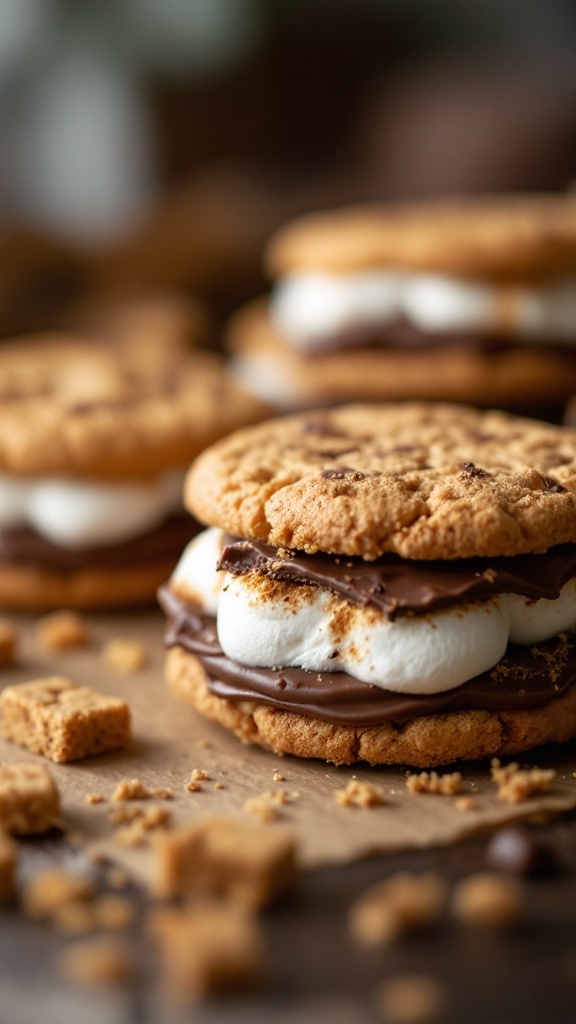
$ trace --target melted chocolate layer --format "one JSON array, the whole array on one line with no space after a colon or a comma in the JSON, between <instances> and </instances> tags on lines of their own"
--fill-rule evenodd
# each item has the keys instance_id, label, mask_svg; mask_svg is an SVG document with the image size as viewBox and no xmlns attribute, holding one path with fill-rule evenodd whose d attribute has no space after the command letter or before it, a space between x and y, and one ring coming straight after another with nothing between
<instances>
[{"instance_id":1,"label":"melted chocolate layer","mask_svg":"<svg viewBox=\"0 0 576 1024\"><path fill-rule=\"evenodd\" d=\"M325 555L302 555L290 552L280 559L276 549L260 542L238 541L225 546L219 566L237 576L254 570L287 583L322 587L359 606L374 605L390 620L409 613L422 614L465 601L486 599L496 594L513 593L535 600L542 598L557 599L563 585L576 575L576 543L558 546L541 555L529 555L492 559L463 559L451 561L413 561L391 554L372 562Z\"/></svg>"},{"instance_id":2,"label":"melted chocolate layer","mask_svg":"<svg viewBox=\"0 0 576 1024\"><path fill-rule=\"evenodd\" d=\"M148 533L138 538L111 546L77 550L65 549L54 544L28 527L0 530L0 563L22 564L33 565L62 572L71 572L91 565L95 566L148 564L156 562L176 561L185 545L198 533L201 527L190 515L173 515Z\"/></svg>"},{"instance_id":3,"label":"melted chocolate layer","mask_svg":"<svg viewBox=\"0 0 576 1024\"><path fill-rule=\"evenodd\" d=\"M323 720L349 725L368 726L390 721L401 722L433 713L467 709L518 710L545 705L565 692L576 680L576 637L565 634L532 647L509 646L505 656L494 668L453 690L433 695L417 696L392 693L359 681L346 673L317 673L295 668L276 670L242 665L226 657L219 646L215 621L180 599L165 585L159 592L159 600L169 620L165 641L168 647L179 646L198 657L206 672L209 690L216 696L234 701L251 700Z\"/></svg>"}]
</instances>

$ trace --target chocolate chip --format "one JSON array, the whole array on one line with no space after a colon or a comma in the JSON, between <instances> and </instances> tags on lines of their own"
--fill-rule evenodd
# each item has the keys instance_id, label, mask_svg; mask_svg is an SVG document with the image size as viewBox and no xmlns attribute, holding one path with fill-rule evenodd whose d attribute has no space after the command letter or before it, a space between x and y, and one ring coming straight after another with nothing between
<instances>
[{"instance_id":1,"label":"chocolate chip","mask_svg":"<svg viewBox=\"0 0 576 1024\"><path fill-rule=\"evenodd\" d=\"M534 839L520 828L510 827L498 831L492 838L486 847L485 858L488 865L494 869L524 877L542 876L552 874L558 867L556 856L552 848Z\"/></svg>"},{"instance_id":2,"label":"chocolate chip","mask_svg":"<svg viewBox=\"0 0 576 1024\"><path fill-rule=\"evenodd\" d=\"M325 479L333 479L340 480L353 477L356 481L364 478L365 474L353 468L342 466L344 467L336 467L333 469L325 470L321 473L321 477Z\"/></svg>"},{"instance_id":3,"label":"chocolate chip","mask_svg":"<svg viewBox=\"0 0 576 1024\"><path fill-rule=\"evenodd\" d=\"M561 493L566 492L566 488L561 485L558 480L551 476L541 476L544 484L544 490L549 493Z\"/></svg>"},{"instance_id":4,"label":"chocolate chip","mask_svg":"<svg viewBox=\"0 0 576 1024\"><path fill-rule=\"evenodd\" d=\"M460 463L461 472L461 476L467 479L477 479L489 477L490 475L487 471L477 466L472 462Z\"/></svg>"}]
</instances>

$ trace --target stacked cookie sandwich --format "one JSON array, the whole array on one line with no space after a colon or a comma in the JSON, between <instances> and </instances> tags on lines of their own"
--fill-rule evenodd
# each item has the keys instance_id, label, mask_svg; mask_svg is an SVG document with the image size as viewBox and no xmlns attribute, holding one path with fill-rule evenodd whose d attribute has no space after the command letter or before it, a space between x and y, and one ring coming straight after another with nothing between
<instances>
[{"instance_id":1,"label":"stacked cookie sandwich","mask_svg":"<svg viewBox=\"0 0 576 1024\"><path fill-rule=\"evenodd\" d=\"M185 498L190 512L211 527L190 543L160 598L168 617L167 681L176 693L245 740L283 752L348 764L360 760L428 767L457 760L516 753L547 741L564 741L576 734L576 478L576 432L495 412L482 413L470 408L416 403L403 405L359 406L295 415L238 431L199 456L186 481Z\"/></svg>"},{"instance_id":2,"label":"stacked cookie sandwich","mask_svg":"<svg viewBox=\"0 0 576 1024\"><path fill-rule=\"evenodd\" d=\"M248 387L283 410L351 400L444 399L520 411L557 414L574 389L576 377L576 194L490 197L342 209L305 217L288 225L271 240L265 261L275 284L269 302L263 300L242 308L230 324L229 341L240 377Z\"/></svg>"},{"instance_id":3,"label":"stacked cookie sandwich","mask_svg":"<svg viewBox=\"0 0 576 1024\"><path fill-rule=\"evenodd\" d=\"M181 492L185 466L203 448L232 429L262 417L262 404L244 394L226 373L222 359L214 354L177 349L162 354L159 347L109 346L56 336L7 342L0 352L0 605L6 608L43 609L62 606L92 608L110 607L151 601L160 582L169 574L183 546L199 528L182 509Z\"/></svg>"}]
</instances>

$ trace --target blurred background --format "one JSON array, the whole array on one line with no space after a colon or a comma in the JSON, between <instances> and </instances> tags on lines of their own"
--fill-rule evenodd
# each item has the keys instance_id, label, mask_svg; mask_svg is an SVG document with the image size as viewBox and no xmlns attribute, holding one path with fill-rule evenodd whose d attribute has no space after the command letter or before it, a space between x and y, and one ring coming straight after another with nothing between
<instances>
[{"instance_id":1,"label":"blurred background","mask_svg":"<svg viewBox=\"0 0 576 1024\"><path fill-rule=\"evenodd\" d=\"M100 304L143 293L199 294L220 322L233 307L262 290L261 248L273 228L295 214L351 201L412 197L455 192L563 189L576 179L576 4L567 0L0 0L0 335L74 325Z\"/></svg>"}]
</instances>

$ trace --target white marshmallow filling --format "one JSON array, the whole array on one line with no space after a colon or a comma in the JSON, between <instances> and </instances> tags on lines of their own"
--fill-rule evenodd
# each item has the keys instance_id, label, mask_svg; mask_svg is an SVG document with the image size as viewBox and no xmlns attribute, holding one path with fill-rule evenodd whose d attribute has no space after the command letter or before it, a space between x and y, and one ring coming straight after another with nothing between
<instances>
[{"instance_id":1,"label":"white marshmallow filling","mask_svg":"<svg viewBox=\"0 0 576 1024\"><path fill-rule=\"evenodd\" d=\"M409 694L433 694L451 690L494 667L504 655L509 642L529 646L576 628L576 577L565 583L557 599L531 599L513 594L501 594L485 600L465 602L422 615L407 615L390 621L377 608L354 606L323 588L272 581L256 572L235 576L216 570L226 538L220 530L208 529L189 543L172 577L171 586L182 599L201 606L205 613L216 617L219 642L226 656L239 663L272 669L296 667L319 673L340 671L385 690Z\"/></svg>"},{"instance_id":2,"label":"white marshmallow filling","mask_svg":"<svg viewBox=\"0 0 576 1024\"><path fill-rule=\"evenodd\" d=\"M274 288L270 303L270 316L275 327L294 348L304 351L313 351L341 339L344 345L365 340L366 333L403 320L429 335L432 343L436 334L472 332L529 343L552 343L570 346L576 345L576 278L564 277L544 286L499 285L480 281L472 281L436 274L428 274L389 269L375 270L339 275L317 272L294 273L281 279Z\"/></svg>"}]
</instances>

